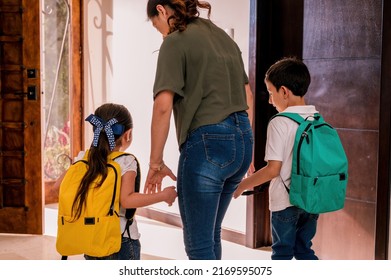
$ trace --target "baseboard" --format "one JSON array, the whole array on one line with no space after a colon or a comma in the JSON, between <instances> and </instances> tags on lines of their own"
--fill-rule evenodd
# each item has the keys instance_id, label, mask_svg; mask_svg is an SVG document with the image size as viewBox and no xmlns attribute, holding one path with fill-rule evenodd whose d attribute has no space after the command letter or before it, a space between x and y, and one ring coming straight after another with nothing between
<instances>
[{"instance_id":1,"label":"baseboard","mask_svg":"<svg viewBox=\"0 0 391 280\"><path fill-rule=\"evenodd\" d=\"M164 223L182 228L182 224L180 216L177 214L169 212L154 208L139 208L137 211L137 215ZM222 228L222 238L226 241L232 242L246 247L246 237L243 233L230 229L226 228Z\"/></svg>"}]
</instances>

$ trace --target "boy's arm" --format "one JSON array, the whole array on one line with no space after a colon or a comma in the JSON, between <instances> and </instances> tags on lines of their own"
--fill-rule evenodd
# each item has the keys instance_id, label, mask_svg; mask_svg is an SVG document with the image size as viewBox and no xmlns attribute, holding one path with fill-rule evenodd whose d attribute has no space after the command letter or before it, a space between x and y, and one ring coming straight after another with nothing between
<instances>
[{"instance_id":1,"label":"boy's arm","mask_svg":"<svg viewBox=\"0 0 391 280\"><path fill-rule=\"evenodd\" d=\"M252 175L242 180L242 181L238 186L238 187L234 193L234 198L236 198L240 196L243 192L247 190L252 189L256 186L263 184L267 182L280 175L281 165L282 167L282 161L270 160L265 167L264 167L256 172Z\"/></svg>"}]
</instances>

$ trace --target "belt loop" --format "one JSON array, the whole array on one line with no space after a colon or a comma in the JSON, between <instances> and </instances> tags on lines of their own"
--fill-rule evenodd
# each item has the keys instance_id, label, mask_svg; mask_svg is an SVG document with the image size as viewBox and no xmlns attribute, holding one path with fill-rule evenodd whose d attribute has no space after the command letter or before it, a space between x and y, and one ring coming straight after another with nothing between
<instances>
[{"instance_id":1,"label":"belt loop","mask_svg":"<svg viewBox=\"0 0 391 280\"><path fill-rule=\"evenodd\" d=\"M235 121L236 126L239 126L239 120L238 113L236 112L234 113Z\"/></svg>"}]
</instances>

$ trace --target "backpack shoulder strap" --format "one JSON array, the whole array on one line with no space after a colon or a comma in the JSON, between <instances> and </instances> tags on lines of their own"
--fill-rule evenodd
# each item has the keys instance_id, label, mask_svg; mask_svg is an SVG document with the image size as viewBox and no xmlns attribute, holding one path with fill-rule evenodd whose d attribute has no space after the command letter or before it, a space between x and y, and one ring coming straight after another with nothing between
<instances>
[{"instance_id":1,"label":"backpack shoulder strap","mask_svg":"<svg viewBox=\"0 0 391 280\"><path fill-rule=\"evenodd\" d=\"M278 116L281 116L286 117L294 121L300 126L300 125L308 120L312 122L312 120L316 122L314 123L323 123L325 122L322 116L318 113L314 113L313 115L306 118L303 118L300 114L296 113L287 112L283 112L275 115L270 119L272 119Z\"/></svg>"},{"instance_id":2,"label":"backpack shoulder strap","mask_svg":"<svg viewBox=\"0 0 391 280\"><path fill-rule=\"evenodd\" d=\"M141 178L140 165L138 160L136 156L130 153L122 152L113 152L110 154L110 158L113 160L114 160L123 156L125 156L130 155L134 157L137 165L137 173L135 181L135 191L138 192L140 191L140 184Z\"/></svg>"},{"instance_id":3,"label":"backpack shoulder strap","mask_svg":"<svg viewBox=\"0 0 391 280\"><path fill-rule=\"evenodd\" d=\"M139 192L140 190L141 173L140 165L138 159L133 155L135 159L137 166L137 173L135 181L135 192Z\"/></svg>"},{"instance_id":4,"label":"backpack shoulder strap","mask_svg":"<svg viewBox=\"0 0 391 280\"><path fill-rule=\"evenodd\" d=\"M273 116L272 118L279 116L285 117L290 119L298 124L300 129L300 126L306 122L306 119L305 119L300 115L298 113L282 112L283 113L279 113ZM290 190L285 183L283 179L280 174L280 178L285 188L289 195L290 191ZM312 125L307 125L310 126Z\"/></svg>"},{"instance_id":5,"label":"backpack shoulder strap","mask_svg":"<svg viewBox=\"0 0 391 280\"><path fill-rule=\"evenodd\" d=\"M130 233L129 229L132 223L133 223L133 219L135 215L137 209L135 208L128 208L127 210L126 208L125 218L127 219L127 223L126 224L125 229L128 234L128 237L130 237ZM133 155L133 156L135 159L137 166L137 174L135 180L135 192L139 192L140 190L141 173L140 166L138 159ZM124 230L123 234L125 232Z\"/></svg>"},{"instance_id":6,"label":"backpack shoulder strap","mask_svg":"<svg viewBox=\"0 0 391 280\"><path fill-rule=\"evenodd\" d=\"M130 155L134 157L136 162L137 168L137 172L135 180L135 192L139 192L140 190L141 174L140 165L138 160L136 156L130 153L120 152L112 152L110 155L112 160L114 160L122 156ZM123 231L122 236L127 231L129 238L130 236L129 228L133 222L133 218L135 214L137 209L135 208L128 208L125 213L125 217L127 221L124 232Z\"/></svg>"},{"instance_id":7,"label":"backpack shoulder strap","mask_svg":"<svg viewBox=\"0 0 391 280\"><path fill-rule=\"evenodd\" d=\"M301 123L305 121L305 119L297 113L282 112L277 114L272 117L273 118L280 116L286 117L294 121L300 125Z\"/></svg>"}]
</instances>

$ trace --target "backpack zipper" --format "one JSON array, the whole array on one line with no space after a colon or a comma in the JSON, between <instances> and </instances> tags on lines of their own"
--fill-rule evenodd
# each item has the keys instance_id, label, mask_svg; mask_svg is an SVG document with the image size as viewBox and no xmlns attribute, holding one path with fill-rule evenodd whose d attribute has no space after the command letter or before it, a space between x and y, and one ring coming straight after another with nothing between
<instances>
[{"instance_id":1,"label":"backpack zipper","mask_svg":"<svg viewBox=\"0 0 391 280\"><path fill-rule=\"evenodd\" d=\"M114 210L114 205L116 194L117 184L117 180L118 176L117 171L113 165L111 164L107 164L108 166L109 167L113 169L115 177L114 187L112 199L109 210L108 215L111 216L113 215L115 211Z\"/></svg>"},{"instance_id":2,"label":"backpack zipper","mask_svg":"<svg viewBox=\"0 0 391 280\"><path fill-rule=\"evenodd\" d=\"M297 150L297 174L300 175L300 160L301 150L302 144L305 138L307 140L307 144L309 142L308 138L308 134L307 131L309 130L312 125L312 123L309 123L301 135L301 138L300 138Z\"/></svg>"}]
</instances>

